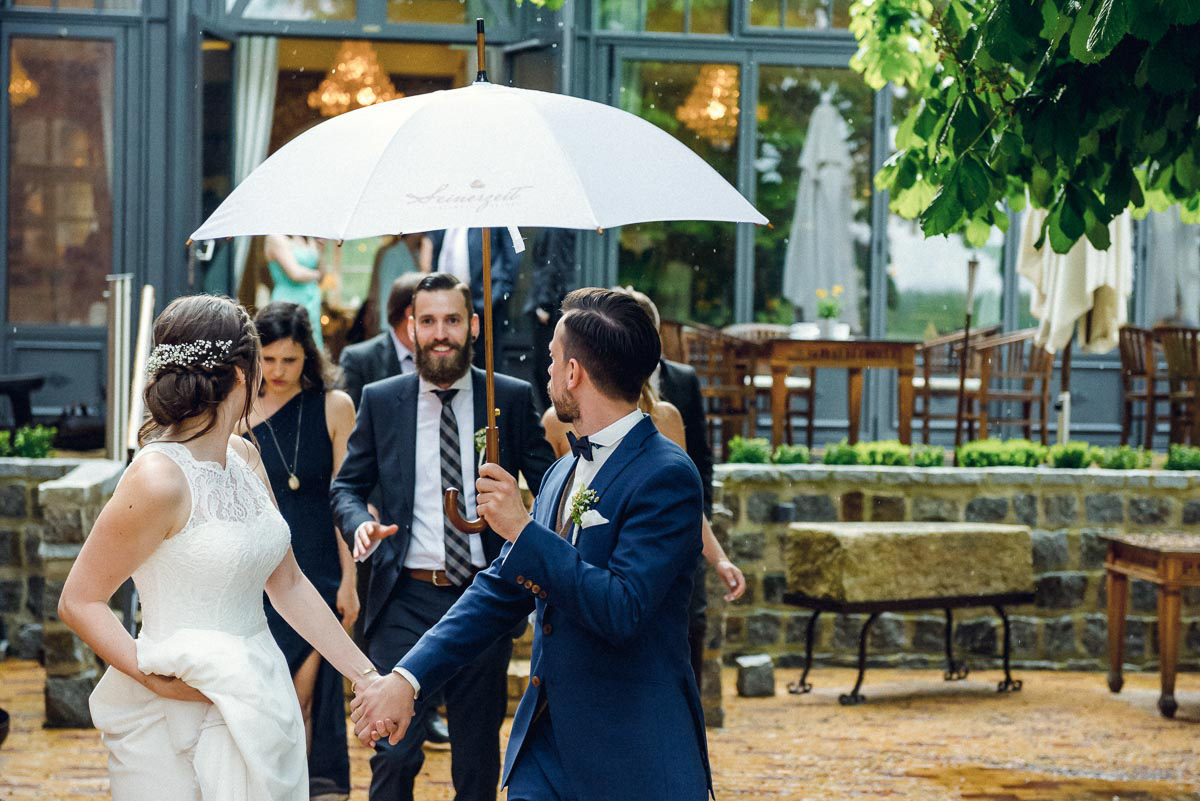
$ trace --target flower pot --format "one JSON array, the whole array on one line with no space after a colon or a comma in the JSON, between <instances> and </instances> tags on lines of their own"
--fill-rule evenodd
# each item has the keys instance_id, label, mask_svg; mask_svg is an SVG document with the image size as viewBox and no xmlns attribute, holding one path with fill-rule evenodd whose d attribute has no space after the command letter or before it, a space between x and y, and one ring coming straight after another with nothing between
<instances>
[{"instance_id":1,"label":"flower pot","mask_svg":"<svg viewBox=\"0 0 1200 801\"><path fill-rule=\"evenodd\" d=\"M823 339L830 339L834 338L838 323L837 318L818 318L817 322L819 333L819 337Z\"/></svg>"}]
</instances>

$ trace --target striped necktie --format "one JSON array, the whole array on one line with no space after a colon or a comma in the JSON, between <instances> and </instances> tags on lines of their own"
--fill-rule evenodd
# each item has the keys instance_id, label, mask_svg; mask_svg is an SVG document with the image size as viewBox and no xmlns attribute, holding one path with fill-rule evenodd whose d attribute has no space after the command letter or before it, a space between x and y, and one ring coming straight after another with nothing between
<instances>
[{"instance_id":1,"label":"striped necktie","mask_svg":"<svg viewBox=\"0 0 1200 801\"><path fill-rule=\"evenodd\" d=\"M465 488L460 452L458 424L451 403L458 389L434 390L442 404L440 419L440 437L441 478L443 491L450 488ZM449 520L443 516L444 524L445 564L447 576L454 585L463 586L471 582L472 568L469 536L452 526ZM466 518L465 493L459 493L458 498L458 512Z\"/></svg>"}]
</instances>

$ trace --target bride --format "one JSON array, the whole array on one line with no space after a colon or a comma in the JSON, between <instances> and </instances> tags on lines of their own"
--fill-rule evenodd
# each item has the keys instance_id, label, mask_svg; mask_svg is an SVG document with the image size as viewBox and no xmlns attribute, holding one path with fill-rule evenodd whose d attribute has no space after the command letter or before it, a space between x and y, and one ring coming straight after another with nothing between
<instances>
[{"instance_id":1,"label":"bride","mask_svg":"<svg viewBox=\"0 0 1200 801\"><path fill-rule=\"evenodd\" d=\"M250 413L260 382L258 336L245 310L226 298L190 295L173 301L156 320L144 400L153 420L140 433L157 436L138 453L99 516L66 581L59 607L60 617L110 666L90 697L92 717L108 749L112 799L116 801L193 801L305 801L309 796L304 725L288 667L266 624L262 591L287 622L360 690L379 677L369 660L354 645L326 603L301 572L291 551L289 530L278 511L256 447L233 432ZM142 629L135 641L108 608L109 597L132 575L142 602Z\"/></svg>"}]
</instances>

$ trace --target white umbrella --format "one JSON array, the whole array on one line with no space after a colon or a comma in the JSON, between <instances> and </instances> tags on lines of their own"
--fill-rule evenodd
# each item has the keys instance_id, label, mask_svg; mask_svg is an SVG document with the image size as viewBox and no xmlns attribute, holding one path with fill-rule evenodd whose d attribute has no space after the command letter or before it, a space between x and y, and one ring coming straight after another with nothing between
<instances>
[{"instance_id":1,"label":"white umbrella","mask_svg":"<svg viewBox=\"0 0 1200 801\"><path fill-rule=\"evenodd\" d=\"M1132 290L1132 226L1129 212L1124 212L1109 224L1110 248L1100 251L1083 238L1066 254L1056 254L1046 241L1040 250L1034 246L1046 216L1046 211L1032 208L1025 213L1018 255L1018 272L1032 284L1030 311L1039 322L1035 343L1050 352L1064 350L1059 403L1058 438L1061 443L1068 439L1070 422L1070 343L1073 332L1079 345L1087 353L1105 353L1118 345L1120 328L1127 320L1128 298Z\"/></svg>"},{"instance_id":2,"label":"white umbrella","mask_svg":"<svg viewBox=\"0 0 1200 801\"><path fill-rule=\"evenodd\" d=\"M843 286L845 293L841 317L855 332L861 329L858 305L858 279L853 254L852 221L852 178L853 161L848 142L850 129L831 101L832 92L825 92L813 111L798 162L801 172L783 268L784 280L783 295L796 309L802 309L805 321L816 320L817 289L829 290L835 285Z\"/></svg>"},{"instance_id":3,"label":"white umbrella","mask_svg":"<svg viewBox=\"0 0 1200 801\"><path fill-rule=\"evenodd\" d=\"M649 122L611 106L567 96L477 82L464 88L408 97L355 110L321 123L285 145L250 174L190 237L195 240L247 235L299 233L338 240L458 227L512 227L607 228L636 222L674 220L712 220L763 223L767 220L719 174L682 143Z\"/></svg>"}]
</instances>

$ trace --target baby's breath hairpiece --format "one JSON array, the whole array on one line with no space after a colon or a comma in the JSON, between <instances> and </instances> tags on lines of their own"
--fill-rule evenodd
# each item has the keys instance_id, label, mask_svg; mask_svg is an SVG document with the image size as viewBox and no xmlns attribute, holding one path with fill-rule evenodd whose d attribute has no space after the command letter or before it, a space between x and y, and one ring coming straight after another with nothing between
<instances>
[{"instance_id":1,"label":"baby's breath hairpiece","mask_svg":"<svg viewBox=\"0 0 1200 801\"><path fill-rule=\"evenodd\" d=\"M147 374L152 377L164 368L171 365L185 367L198 365L208 369L214 369L221 359L227 355L232 344L231 340L212 341L208 340L197 340L192 342L177 344L160 344L155 346L147 362Z\"/></svg>"}]
</instances>

